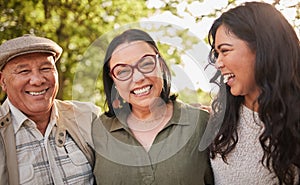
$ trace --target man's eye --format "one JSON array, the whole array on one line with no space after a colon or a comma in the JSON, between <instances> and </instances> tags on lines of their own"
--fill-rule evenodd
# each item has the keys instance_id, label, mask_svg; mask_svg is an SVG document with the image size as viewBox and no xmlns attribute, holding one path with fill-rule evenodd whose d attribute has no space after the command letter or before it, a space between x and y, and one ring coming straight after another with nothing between
<instances>
[{"instance_id":1,"label":"man's eye","mask_svg":"<svg viewBox=\"0 0 300 185\"><path fill-rule=\"evenodd\" d=\"M48 72L52 70L52 68L48 67L44 67L46 68L41 68L41 71L46 72Z\"/></svg>"},{"instance_id":2,"label":"man's eye","mask_svg":"<svg viewBox=\"0 0 300 185\"><path fill-rule=\"evenodd\" d=\"M31 71L29 70L21 70L16 73L20 74L27 74Z\"/></svg>"}]
</instances>

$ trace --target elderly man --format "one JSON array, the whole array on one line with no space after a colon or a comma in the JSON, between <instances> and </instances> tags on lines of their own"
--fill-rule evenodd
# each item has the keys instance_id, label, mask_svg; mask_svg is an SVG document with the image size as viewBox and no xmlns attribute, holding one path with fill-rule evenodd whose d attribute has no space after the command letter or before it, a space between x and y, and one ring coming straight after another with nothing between
<instances>
[{"instance_id":1,"label":"elderly man","mask_svg":"<svg viewBox=\"0 0 300 185\"><path fill-rule=\"evenodd\" d=\"M0 82L2 90L6 92L7 98L0 108L0 185L8 184L12 185L25 184L54 184L58 185L65 184L95 184L92 171L94 163L94 153L91 147L92 141L90 131L92 122L99 116L100 110L96 106L91 103L83 103L72 101L62 101L55 99L58 89L58 75L55 63L60 57L63 49L57 44L51 40L45 38L27 35L4 42L0 47Z\"/></svg>"}]
</instances>

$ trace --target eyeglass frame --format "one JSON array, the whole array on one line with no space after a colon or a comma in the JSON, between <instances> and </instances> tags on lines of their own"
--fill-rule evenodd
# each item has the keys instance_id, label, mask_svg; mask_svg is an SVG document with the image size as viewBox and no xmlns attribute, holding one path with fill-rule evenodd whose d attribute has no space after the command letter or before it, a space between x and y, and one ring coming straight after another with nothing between
<instances>
[{"instance_id":1,"label":"eyeglass frame","mask_svg":"<svg viewBox=\"0 0 300 185\"><path fill-rule=\"evenodd\" d=\"M136 64L133 65L121 63L116 65L110 70L110 74L116 79L120 81L126 81L132 77L134 72L134 69L137 69L140 73L144 74L148 74L154 71L156 67L157 63L159 60L160 55L157 52L154 56L154 54L147 54L140 58L136 63ZM154 66L152 70L148 72L143 72L139 69L138 64L141 62L143 58L144 58L148 56L155 57L155 62ZM113 72L113 70L117 67L120 66L129 66L132 70L131 76L130 74L129 77L125 79L120 79L117 77L116 76Z\"/></svg>"}]
</instances>

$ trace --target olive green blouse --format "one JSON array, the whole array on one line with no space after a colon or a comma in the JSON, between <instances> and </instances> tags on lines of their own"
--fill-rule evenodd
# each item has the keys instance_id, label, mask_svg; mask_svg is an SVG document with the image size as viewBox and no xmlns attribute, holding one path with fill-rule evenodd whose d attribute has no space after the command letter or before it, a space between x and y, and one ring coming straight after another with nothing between
<instances>
[{"instance_id":1,"label":"olive green blouse","mask_svg":"<svg viewBox=\"0 0 300 185\"><path fill-rule=\"evenodd\" d=\"M198 151L200 141L205 129L208 118L208 113L175 100L173 108L174 108L172 117L165 127L159 133L156 137L148 153L135 138L130 130L127 126L126 121L128 114L125 113L115 117L107 117L104 113L98 123L94 124L92 129L96 158L94 173L98 185L140 185L144 184L161 185L192 185L213 184L213 178L208 151Z\"/></svg>"}]
</instances>

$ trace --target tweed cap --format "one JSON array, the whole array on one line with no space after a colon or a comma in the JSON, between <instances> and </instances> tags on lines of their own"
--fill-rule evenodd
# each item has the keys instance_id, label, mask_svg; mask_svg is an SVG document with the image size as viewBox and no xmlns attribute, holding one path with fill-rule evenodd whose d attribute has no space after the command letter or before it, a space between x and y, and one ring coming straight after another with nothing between
<instances>
[{"instance_id":1,"label":"tweed cap","mask_svg":"<svg viewBox=\"0 0 300 185\"><path fill-rule=\"evenodd\" d=\"M27 34L28 35L26 35L9 40L0 45L0 71L4 67L6 63L10 61L12 59L18 56L31 53L39 53L37 52L45 53L49 53L53 55L55 60L55 62L59 59L63 50L62 49L58 44L51 40L43 37L39 37Z\"/></svg>"}]
</instances>

